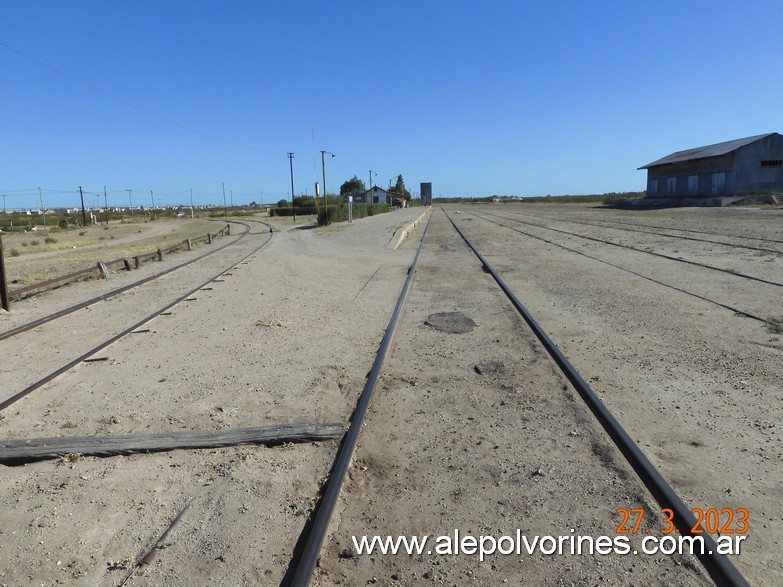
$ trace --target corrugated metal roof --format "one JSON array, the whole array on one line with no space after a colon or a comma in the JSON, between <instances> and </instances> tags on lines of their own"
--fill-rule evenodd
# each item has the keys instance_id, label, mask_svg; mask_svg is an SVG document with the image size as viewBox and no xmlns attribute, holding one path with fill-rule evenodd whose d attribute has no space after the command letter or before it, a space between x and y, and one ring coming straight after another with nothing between
<instances>
[{"instance_id":1,"label":"corrugated metal roof","mask_svg":"<svg viewBox=\"0 0 783 587\"><path fill-rule=\"evenodd\" d=\"M731 152L739 148L777 133L769 133L720 143L676 152L653 162L638 168L639 169L646 169L651 167L697 159L720 156Z\"/></svg>"}]
</instances>

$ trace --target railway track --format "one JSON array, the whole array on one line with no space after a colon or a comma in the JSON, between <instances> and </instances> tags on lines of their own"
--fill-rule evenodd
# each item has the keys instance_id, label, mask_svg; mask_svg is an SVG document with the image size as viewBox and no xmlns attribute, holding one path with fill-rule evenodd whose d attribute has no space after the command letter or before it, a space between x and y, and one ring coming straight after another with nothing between
<instances>
[{"instance_id":1,"label":"railway track","mask_svg":"<svg viewBox=\"0 0 783 587\"><path fill-rule=\"evenodd\" d=\"M601 221L613 224L617 224L639 228L651 228L661 230L666 230L674 232L684 232L690 234L702 234L704 235L762 242L783 244L783 239L778 239L753 236L722 233L692 229L672 227L668 226L658 225L604 219ZM735 246L728 243L716 243L719 244L725 244L729 246ZM553 219L542 215L538 215L539 217ZM572 220L566 220L571 222Z\"/></svg>"},{"instance_id":2,"label":"railway track","mask_svg":"<svg viewBox=\"0 0 783 587\"><path fill-rule=\"evenodd\" d=\"M68 315L81 309L86 308L102 301L106 301L114 297L162 277L221 251L246 237L250 230L250 225L246 222L239 222L233 222L245 228L238 238L223 244L216 248L208 250L193 258L141 279L104 293L100 295L67 307L34 320L7 330L0 333L0 341L13 337L37 327Z\"/></svg>"},{"instance_id":3,"label":"railway track","mask_svg":"<svg viewBox=\"0 0 783 587\"><path fill-rule=\"evenodd\" d=\"M479 214L473 213L475 217L498 226L511 230L528 237L562 249L633 275L664 287L704 301L722 308L741 316L747 317L770 326L775 326L777 323L747 310L740 309L736 305L725 303L678 286L670 284L635 270L602 259L579 250L514 227L508 226Z\"/></svg>"},{"instance_id":4,"label":"railway track","mask_svg":"<svg viewBox=\"0 0 783 587\"><path fill-rule=\"evenodd\" d=\"M641 481L627 481L621 469L616 469L602 446L609 445L608 438L618 443L618 449L638 474L661 508L668 507L677 512L675 519L678 529L686 535L692 534L693 516L675 492L651 464L596 397L595 393L558 349L487 260L472 242L463 225L446 216L445 212L433 211L430 223L438 223L439 236L435 240L428 222L393 310L391 321L387 327L357 403L351 406L350 426L338 450L326 483L321 488L316 508L302 532L292 560L286 560L286 572L282 585L306 585L319 576L318 563L335 577L339 576L339 565L334 544L336 532L331 521L335 508L342 513L341 525L349 526L352 508L347 506L362 498L361 505L353 505L356 512L369 516L375 501L381 513L377 519L385 515L383 505L391 500L402 503L407 499L405 487L424 492L430 482L433 487L433 500L449 494L454 500L467 499L459 485L462 471L488 471L488 487L476 506L482 512L486 510L488 520L501 508L509 508L510 514L518 524L529 523L535 510L559 505L566 525L568 503L591 499L605 503L591 511L588 517L578 521L585 524L585 532L600 533L598 526L589 526L590 521L600 516L612 522L611 515L616 504L624 504L623 499L631 499L631 505L647 504L644 491ZM441 381L417 381L416 361L443 361L451 352L443 348L431 348L420 338L416 328L421 328L421 308L428 305L455 306L483 302L491 298L494 323L487 318L483 327L492 331L492 341L475 349L475 354L484 358L495 355L503 357L509 372L499 397L492 387L480 388L462 413L450 414L455 404L465 400L451 397L450 384L465 365L443 366L455 372L445 372ZM251 507L238 515L227 512L224 492L237 489L221 481L232 478L233 468L246 461L256 467L266 467L267 462L280 459L269 452L257 455L247 452L226 452L200 455L199 460L209 462L219 476L205 480L200 470L186 491L190 492L174 511L180 511L172 527L188 509L201 511L205 521L189 528L191 534L207 531L206 537L211 537L211 523L217 521L214 513L203 514L204 504L214 504L221 516L229 516L238 523L236 531L229 534L253 542L253 551L260 557L270 557L270 552L259 547L257 534L269 535L252 524L252 518L262 519L266 514ZM427 479L410 478L397 482L395 469L386 469L381 478L383 488L389 491L383 494L364 496L354 486L366 487L363 476L386 468L377 455L366 453L375 441L386 451L384 455L393 459L408 450L422 454L419 458L426 459L427 448L435 454L440 445L461 437L459 430L474 428L474 435L463 449L461 444L447 457L448 467L440 471L436 462L431 463L432 475L426 475ZM553 452L551 458L567 460L572 454L575 461L600 462L604 468L600 478L590 478L591 473L567 481L568 487L559 486L555 468L536 464L532 471L525 472L522 463L530 464L532 459L540 458L541 447L536 451L528 447L540 443L545 453ZM521 380L536 379L532 373L549 373L555 381L567 381L585 402L605 432L595 423L588 423L578 412L588 413L586 409L571 406L570 399L560 403L554 403L553 396L569 396L573 393L553 382L551 388L537 390L530 386L518 391L509 391L517 378ZM744 585L748 584L724 556L703 555L700 560L714 582L719 585ZM387 274L373 265L354 285L355 295L344 299L372 300L378 290L390 287ZM652 568L654 580L678 582L682 573L694 580L693 584L699 584L700 573L688 569L688 559L681 559L676 562L657 560ZM194 544L201 549L189 561L199 561L199 572L212 579L224 576L209 568L210 564L219 566L234 554L216 556L213 543L203 544L204 535L200 533ZM240 484L240 493L260 496L273 503L280 493L265 485L267 478L276 471L267 467L253 473L257 481ZM277 381L282 390L257 411L263 415L265 405L271 405L292 394L292 411L299 404L315 404L324 390L314 385L307 395L299 396ZM452 283L455 264L473 264L469 285ZM232 379L231 384L222 383L226 398L218 401L230 403L230 398L248 394L243 383ZM448 256L440 267L420 262L430 249ZM265 329L284 328L283 322L268 320L263 314L255 327ZM295 449L290 449L289 455L322 456L312 447L300 445ZM244 330L239 330L236 337L225 343L244 347L251 344ZM288 484L294 488L305 473L300 465L290 471ZM525 576L512 565L500 568L510 569L506 575L492 575L493 581L504 576L511 580ZM181 559L170 560L178 549L172 549L172 554L161 557L169 562L170 573L176 573L176 565L188 565ZM610 572L623 572L620 568L605 562L601 574L607 581L615 577ZM421 510L413 510L409 518L403 519L403 528L418 525ZM136 473L156 470L154 466L138 464L133 470L133 462L123 463ZM399 395L399 401L373 419L378 402L396 402ZM185 299L204 286L210 287L216 276L214 275L184 295ZM322 311L314 305L316 319L306 324L310 328L319 328ZM527 417L534 411L546 414L548 419L528 422ZM245 577L241 580L269 585L265 576ZM547 430L556 423L573 427L574 433L565 433L563 429ZM482 360L477 366L491 374L495 366ZM575 424L564 424L560 421L572 412L576 413ZM417 313L412 315L408 299L418 297ZM260 341L256 349L258 355L265 360L266 349ZM551 576L559 571L570 572L570 568L560 566L546 572ZM127 583L141 579L142 572L135 575L124 575ZM385 425L388 438L373 439ZM173 465L165 461L157 466L164 471L176 465L176 458ZM288 367L300 370L303 378L308 369L305 364ZM511 411L509 405L518 402L524 411ZM137 332L142 323L136 322L126 333ZM194 404L202 402L183 396L182 402ZM516 325L517 331L508 326L500 327L502 320ZM403 577L394 567L388 573L393 577ZM474 297L460 297L463 293L476 289ZM312 298L312 292L307 291L302 294L301 300ZM318 358L308 354L305 362L318 362ZM469 245L476 260L467 261ZM223 271L229 272L242 261L236 261ZM460 578L452 577L448 584L460 584ZM356 583L358 575L351 575L347 583ZM83 476L88 478L99 474L86 471ZM358 564L365 563L371 557L360 557ZM387 373L387 363L394 363L394 369ZM283 365L279 352L273 360ZM419 410L428 414L419 422ZM232 581L239 581L235 575L224 575ZM179 420L169 418L169 424L180 424ZM394 421L407 425L407 433ZM239 369L247 363L241 362L233 367ZM128 402L132 406L134 396L128 395ZM404 337L404 347L400 349L399 340ZM295 523L301 523L302 517L294 517ZM165 308L159 308L155 315L165 312ZM183 537L181 543L194 545ZM163 482L155 480L155 487L160 487ZM512 497L510 488L520 493ZM152 524L160 524L159 518L154 518ZM211 409L223 413L223 407ZM455 520L457 528L464 520ZM591 493L590 486L601 493ZM341 361L340 355L335 355L336 362ZM253 321L260 316L254 311ZM172 389L170 393L175 396L178 390ZM508 301L498 302L504 295ZM334 302L334 310L342 304ZM403 564L416 565L415 560ZM612 489L605 489L608 480ZM563 444L564 440L578 445ZM614 500L612 491L619 492ZM297 306L298 298L290 303ZM264 299L256 296L256 303ZM346 479L352 480L349 488ZM328 547L328 554L321 551ZM581 448L577 441L585 443ZM280 550L274 550L276 558ZM195 350L196 358L201 351ZM286 489L285 498L290 498ZM557 451L552 447L558 443ZM647 576L640 573L637 578ZM474 309L478 313L478 304Z\"/></svg>"},{"instance_id":5,"label":"railway track","mask_svg":"<svg viewBox=\"0 0 783 587\"><path fill-rule=\"evenodd\" d=\"M266 246L273 235L271 226L262 222L269 230L268 237L251 251L202 282L125 328L110 337L103 340L77 356L13 394L0 401L0 411L4 410L96 354L121 339L136 331L146 324L170 310L227 273ZM109 300L125 293L135 290L216 253L224 250L246 237L250 232L250 225L246 222L238 222L246 228L239 238L170 268L88 300L73 305L2 333L0 340L8 340L100 302Z\"/></svg>"},{"instance_id":6,"label":"railway track","mask_svg":"<svg viewBox=\"0 0 783 587\"><path fill-rule=\"evenodd\" d=\"M783 283L778 281L770 280L736 271L731 270L704 263L689 260L632 246L614 242L604 239L588 236L573 232L528 222L517 218L511 218L497 214L487 213L490 216L517 223L590 241L632 251L675 262L719 272L747 280L783 288Z\"/></svg>"},{"instance_id":7,"label":"railway track","mask_svg":"<svg viewBox=\"0 0 783 587\"><path fill-rule=\"evenodd\" d=\"M658 231L646 230L642 228L645 225L635 225L628 223L620 223L616 221L609 221L593 222L568 218L555 218L543 215L526 212L526 216L530 216L544 220L561 222L606 228L628 232L635 233L651 234L660 237L673 239L707 243L720 245L732 248L737 248L779 255L783 255L783 251L779 249L773 249L757 246L746 245L702 238L679 235L667 234L660 232L660 230L667 230L671 232L682 231L681 229L657 227ZM610 223L614 223L626 225L635 226L635 228L626 228L608 225ZM768 242L775 243L781 243L782 241L771 239L764 239ZM725 235L734 238L749 238L733 235Z\"/></svg>"},{"instance_id":8,"label":"railway track","mask_svg":"<svg viewBox=\"0 0 783 587\"><path fill-rule=\"evenodd\" d=\"M661 507L674 512L673 519L679 534L683 536L703 535L709 551L697 556L711 578L720 586L748 585L746 581L726 557L717 554L717 546L712 538L705 535L690 510L630 437L588 384L576 370L496 271L471 241L468 236L445 211L436 211L432 214L445 214L448 220L523 319L562 374L571 384L614 444ZM351 418L351 425L343 440L316 509L300 539L294 559L282 584L297 587L309 586L328 531L331 518L340 495L375 388L412 284L432 220L431 216L422 236L413 262L399 296L389 324L362 392ZM364 434L374 434L369 427Z\"/></svg>"}]
</instances>

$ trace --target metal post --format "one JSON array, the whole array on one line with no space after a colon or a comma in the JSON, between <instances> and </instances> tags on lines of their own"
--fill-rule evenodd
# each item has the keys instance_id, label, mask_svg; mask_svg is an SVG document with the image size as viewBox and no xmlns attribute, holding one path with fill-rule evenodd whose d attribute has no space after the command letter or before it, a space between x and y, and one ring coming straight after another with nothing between
<instances>
[{"instance_id":1,"label":"metal post","mask_svg":"<svg viewBox=\"0 0 783 587\"><path fill-rule=\"evenodd\" d=\"M286 154L289 159L290 165L291 189L291 198L292 208L293 222L295 223L296 219L294 201L294 190L293 167L293 163L294 153L290 152Z\"/></svg>"},{"instance_id":2,"label":"metal post","mask_svg":"<svg viewBox=\"0 0 783 587\"><path fill-rule=\"evenodd\" d=\"M0 234L0 300L2 308L7 311L10 311L10 303L7 286L4 261L4 255L2 241L2 234Z\"/></svg>"},{"instance_id":3,"label":"metal post","mask_svg":"<svg viewBox=\"0 0 783 587\"><path fill-rule=\"evenodd\" d=\"M86 212L84 202L83 194L83 190L82 186L79 186L81 201L82 215L83 223L82 225L85 229L87 225L86 220Z\"/></svg>"}]
</instances>

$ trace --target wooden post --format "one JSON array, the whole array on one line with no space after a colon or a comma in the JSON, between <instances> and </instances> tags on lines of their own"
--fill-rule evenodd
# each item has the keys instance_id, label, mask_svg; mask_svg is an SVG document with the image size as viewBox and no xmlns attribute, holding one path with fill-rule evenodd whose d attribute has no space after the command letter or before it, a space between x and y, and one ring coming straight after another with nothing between
<instances>
[{"instance_id":1,"label":"wooden post","mask_svg":"<svg viewBox=\"0 0 783 587\"><path fill-rule=\"evenodd\" d=\"M109 279L109 272L104 262L100 260L97 264L98 269L102 275L103 279Z\"/></svg>"},{"instance_id":2,"label":"wooden post","mask_svg":"<svg viewBox=\"0 0 783 587\"><path fill-rule=\"evenodd\" d=\"M192 251L192 242L190 238L188 238L187 240L186 238L187 247L188 251Z\"/></svg>"},{"instance_id":3,"label":"wooden post","mask_svg":"<svg viewBox=\"0 0 783 587\"><path fill-rule=\"evenodd\" d=\"M163 251L160 247L157 251L157 255L158 261L163 261Z\"/></svg>"},{"instance_id":4,"label":"wooden post","mask_svg":"<svg viewBox=\"0 0 783 587\"><path fill-rule=\"evenodd\" d=\"M207 236L207 243L210 244L212 243L212 237L211 233L208 233Z\"/></svg>"},{"instance_id":5,"label":"wooden post","mask_svg":"<svg viewBox=\"0 0 783 587\"><path fill-rule=\"evenodd\" d=\"M140 258L139 256L135 256L133 257L134 261L134 265L135 269L139 269L140 265Z\"/></svg>"},{"instance_id":6,"label":"wooden post","mask_svg":"<svg viewBox=\"0 0 783 587\"><path fill-rule=\"evenodd\" d=\"M131 266L129 261L127 260L129 259L123 259L124 266L126 271L131 271Z\"/></svg>"},{"instance_id":7,"label":"wooden post","mask_svg":"<svg viewBox=\"0 0 783 587\"><path fill-rule=\"evenodd\" d=\"M10 311L10 303L7 286L4 262L4 255L2 241L2 235L0 235L0 300L2 308L7 311Z\"/></svg>"},{"instance_id":8,"label":"wooden post","mask_svg":"<svg viewBox=\"0 0 783 587\"><path fill-rule=\"evenodd\" d=\"M229 236L230 236L230 225L226 225L226 235Z\"/></svg>"}]
</instances>

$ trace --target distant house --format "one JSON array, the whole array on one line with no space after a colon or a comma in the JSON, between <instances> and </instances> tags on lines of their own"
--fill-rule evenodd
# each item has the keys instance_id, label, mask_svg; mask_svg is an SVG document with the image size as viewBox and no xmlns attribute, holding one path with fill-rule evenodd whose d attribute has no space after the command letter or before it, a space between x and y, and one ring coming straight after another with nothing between
<instances>
[{"instance_id":1,"label":"distant house","mask_svg":"<svg viewBox=\"0 0 783 587\"><path fill-rule=\"evenodd\" d=\"M371 189L367 190L355 198L355 202L366 203L391 203L393 195L377 186L373 186Z\"/></svg>"},{"instance_id":2,"label":"distant house","mask_svg":"<svg viewBox=\"0 0 783 587\"><path fill-rule=\"evenodd\" d=\"M764 195L783 192L783 136L778 133L769 133L676 152L638 168L647 170L647 198L701 198L731 196Z\"/></svg>"}]
</instances>

